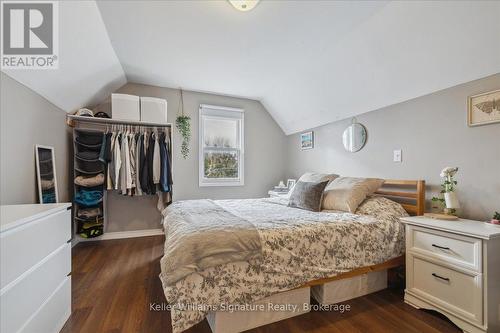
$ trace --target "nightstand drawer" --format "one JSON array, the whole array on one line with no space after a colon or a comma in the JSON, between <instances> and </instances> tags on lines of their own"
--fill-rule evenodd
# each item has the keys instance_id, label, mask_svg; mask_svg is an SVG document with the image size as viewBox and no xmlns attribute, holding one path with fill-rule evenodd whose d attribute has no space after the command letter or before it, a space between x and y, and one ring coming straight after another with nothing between
<instances>
[{"instance_id":1,"label":"nightstand drawer","mask_svg":"<svg viewBox=\"0 0 500 333\"><path fill-rule=\"evenodd\" d=\"M410 277L408 281L408 291L419 296L452 313L477 324L482 324L483 319L482 294L482 274L467 274L438 265L410 255L409 261Z\"/></svg>"},{"instance_id":2,"label":"nightstand drawer","mask_svg":"<svg viewBox=\"0 0 500 333\"><path fill-rule=\"evenodd\" d=\"M425 256L444 261L451 264L480 272L482 271L481 258L481 250L482 241L479 239L428 229L413 226L409 226L408 245L407 249Z\"/></svg>"}]
</instances>

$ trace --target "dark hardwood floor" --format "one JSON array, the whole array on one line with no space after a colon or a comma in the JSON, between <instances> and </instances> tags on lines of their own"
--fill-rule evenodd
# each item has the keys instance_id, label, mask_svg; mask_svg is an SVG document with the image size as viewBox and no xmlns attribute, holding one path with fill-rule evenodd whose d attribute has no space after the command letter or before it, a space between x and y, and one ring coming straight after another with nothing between
<instances>
[{"instance_id":1,"label":"dark hardwood floor","mask_svg":"<svg viewBox=\"0 0 500 333\"><path fill-rule=\"evenodd\" d=\"M150 311L150 303L160 303L165 301L159 277L159 261L163 253L163 236L150 237L80 243L73 248L72 280L73 304L73 312L61 332L123 332L166 333L171 332L170 315L169 311ZM416 333L427 332L462 332L445 318L433 312L415 309L404 303L402 290L386 290L345 302L351 306L351 311L341 314L337 312L312 312L293 318L248 331L253 333L276 332L320 332L347 333L392 332L397 333L412 332ZM211 333L208 322L204 321L186 332L192 333Z\"/></svg>"}]
</instances>

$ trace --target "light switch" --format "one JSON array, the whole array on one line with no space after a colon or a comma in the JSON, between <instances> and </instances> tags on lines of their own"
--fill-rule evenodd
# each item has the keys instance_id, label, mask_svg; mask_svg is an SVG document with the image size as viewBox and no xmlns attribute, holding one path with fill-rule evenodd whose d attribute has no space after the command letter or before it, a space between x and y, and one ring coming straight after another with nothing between
<instances>
[{"instance_id":1,"label":"light switch","mask_svg":"<svg viewBox=\"0 0 500 333\"><path fill-rule=\"evenodd\" d=\"M396 162L401 163L402 161L402 150L400 149L398 150L394 150L393 153L393 161Z\"/></svg>"}]
</instances>

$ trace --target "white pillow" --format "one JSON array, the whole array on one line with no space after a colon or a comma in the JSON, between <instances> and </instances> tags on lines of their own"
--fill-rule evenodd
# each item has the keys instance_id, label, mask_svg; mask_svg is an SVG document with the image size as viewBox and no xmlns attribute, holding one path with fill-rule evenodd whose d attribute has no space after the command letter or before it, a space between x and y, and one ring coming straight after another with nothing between
<instances>
[{"instance_id":1,"label":"white pillow","mask_svg":"<svg viewBox=\"0 0 500 333\"><path fill-rule=\"evenodd\" d=\"M340 176L336 174L315 173L313 172L306 172L299 178L297 182L301 181L304 182L313 182L317 183L327 181L331 182L333 180L338 177ZM287 196L289 199L294 189L294 187L288 192Z\"/></svg>"},{"instance_id":2,"label":"white pillow","mask_svg":"<svg viewBox=\"0 0 500 333\"><path fill-rule=\"evenodd\" d=\"M372 178L364 178L340 177L334 180L327 185L324 191L323 200L323 209L330 210L339 210L354 213L359 205L365 200L367 196L372 194L380 188L384 182L384 179Z\"/></svg>"},{"instance_id":3,"label":"white pillow","mask_svg":"<svg viewBox=\"0 0 500 333\"><path fill-rule=\"evenodd\" d=\"M298 181L307 182L318 182L331 181L339 177L339 175L335 174L316 173L310 172L306 172L300 177Z\"/></svg>"}]
</instances>

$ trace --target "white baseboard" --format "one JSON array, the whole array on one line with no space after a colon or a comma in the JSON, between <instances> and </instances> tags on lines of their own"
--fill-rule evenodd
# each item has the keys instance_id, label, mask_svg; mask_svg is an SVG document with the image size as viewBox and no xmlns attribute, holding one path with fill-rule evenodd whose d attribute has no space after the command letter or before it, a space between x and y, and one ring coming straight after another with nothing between
<instances>
[{"instance_id":1,"label":"white baseboard","mask_svg":"<svg viewBox=\"0 0 500 333\"><path fill-rule=\"evenodd\" d=\"M121 239L125 238L144 237L153 236L164 235L164 231L161 229L147 229L143 230L126 231L120 232L110 232L106 233L106 231L102 236L98 237L101 240Z\"/></svg>"},{"instance_id":2,"label":"white baseboard","mask_svg":"<svg viewBox=\"0 0 500 333\"><path fill-rule=\"evenodd\" d=\"M81 236L76 235L72 241L72 247L79 243L79 242L96 241L106 240L119 239L133 238L138 237L146 237L153 236L164 235L164 231L161 229L146 229L144 230L138 230L118 232L106 232L101 236L93 238L88 238L88 239L80 237Z\"/></svg>"}]
</instances>

